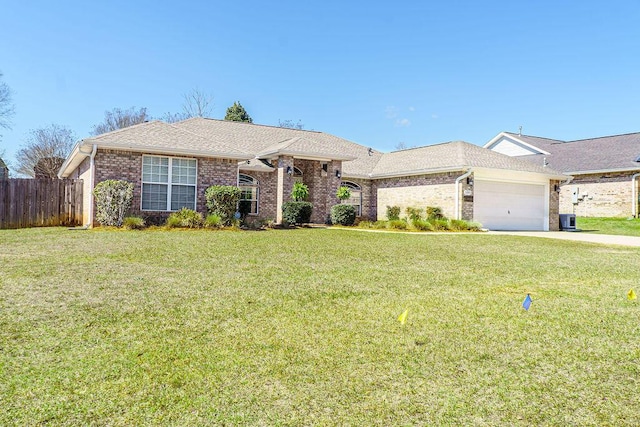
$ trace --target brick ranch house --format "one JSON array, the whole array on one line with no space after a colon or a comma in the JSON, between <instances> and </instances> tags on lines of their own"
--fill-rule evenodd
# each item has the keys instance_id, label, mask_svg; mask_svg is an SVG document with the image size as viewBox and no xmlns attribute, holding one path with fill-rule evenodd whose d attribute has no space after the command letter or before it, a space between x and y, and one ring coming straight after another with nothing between
<instances>
[{"instance_id":1,"label":"brick ranch house","mask_svg":"<svg viewBox=\"0 0 640 427\"><path fill-rule=\"evenodd\" d=\"M566 181L561 185L560 198L560 213L571 213L585 217L638 217L638 179L640 175L640 133L618 135L571 141L566 141L502 132L487 143L484 147L503 154L516 157L540 165L545 165L573 177L571 181Z\"/></svg>"},{"instance_id":2,"label":"brick ranch house","mask_svg":"<svg viewBox=\"0 0 640 427\"><path fill-rule=\"evenodd\" d=\"M96 184L107 179L122 179L134 183L133 209L135 214L158 220L185 206L206 213L204 192L210 185L237 185L243 190L241 198L251 202L250 220L272 219L279 223L282 219L282 205L289 200L294 182L301 181L309 187L309 200L313 205L312 222L324 223L328 220L331 206L339 202L334 193L341 186L350 187L353 196L344 203L353 204L360 218L385 219L386 206L415 207L440 206L447 217L478 221L492 229L558 230L558 194L556 190L567 177L551 169L460 141L386 153L325 133L203 118L192 118L173 124L156 121L140 124L79 141L61 167L59 177L82 179L84 184L83 222L87 226L94 225L95 213L92 191Z\"/></svg>"}]
</instances>

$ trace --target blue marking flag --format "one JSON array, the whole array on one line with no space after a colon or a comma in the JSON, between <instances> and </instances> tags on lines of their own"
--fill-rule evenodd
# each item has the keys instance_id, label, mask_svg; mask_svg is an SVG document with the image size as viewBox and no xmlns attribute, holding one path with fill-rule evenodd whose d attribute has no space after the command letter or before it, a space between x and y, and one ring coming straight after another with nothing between
<instances>
[{"instance_id":1,"label":"blue marking flag","mask_svg":"<svg viewBox=\"0 0 640 427\"><path fill-rule=\"evenodd\" d=\"M522 304L523 308L526 310L528 310L530 308L532 301L530 294L527 294Z\"/></svg>"}]
</instances>

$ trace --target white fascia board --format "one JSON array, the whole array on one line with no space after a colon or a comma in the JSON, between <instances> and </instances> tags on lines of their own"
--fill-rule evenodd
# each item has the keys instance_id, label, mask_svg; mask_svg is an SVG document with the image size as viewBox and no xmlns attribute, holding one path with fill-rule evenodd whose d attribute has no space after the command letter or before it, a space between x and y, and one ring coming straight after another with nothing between
<instances>
[{"instance_id":1,"label":"white fascia board","mask_svg":"<svg viewBox=\"0 0 640 427\"><path fill-rule=\"evenodd\" d=\"M425 169L417 170L402 172L397 172L382 174L371 174L368 178L375 179L381 179L401 177L411 176L428 175L441 173L465 171L470 168L466 166L462 166L460 167L447 168L433 169Z\"/></svg>"},{"instance_id":2,"label":"white fascia board","mask_svg":"<svg viewBox=\"0 0 640 427\"><path fill-rule=\"evenodd\" d=\"M635 168L627 168L609 169L595 170L575 171L571 171L565 173L568 175L585 175L592 174L611 173L632 172L636 172L640 171L640 164Z\"/></svg>"},{"instance_id":3,"label":"white fascia board","mask_svg":"<svg viewBox=\"0 0 640 427\"><path fill-rule=\"evenodd\" d=\"M75 145L68 156L63 163L58 173L58 178L65 178L69 176L73 170L75 170L82 162L86 157L91 155L91 149L87 152L82 150L82 147L87 146L92 147L92 144L86 144L84 140L79 140Z\"/></svg>"},{"instance_id":4,"label":"white fascia board","mask_svg":"<svg viewBox=\"0 0 640 427\"><path fill-rule=\"evenodd\" d=\"M539 154L550 155L550 153L519 139L519 138L505 132L501 132L495 137L482 147L484 148L491 149L492 146L502 138L510 139L526 147L538 152ZM531 153L534 154L536 153Z\"/></svg>"}]
</instances>

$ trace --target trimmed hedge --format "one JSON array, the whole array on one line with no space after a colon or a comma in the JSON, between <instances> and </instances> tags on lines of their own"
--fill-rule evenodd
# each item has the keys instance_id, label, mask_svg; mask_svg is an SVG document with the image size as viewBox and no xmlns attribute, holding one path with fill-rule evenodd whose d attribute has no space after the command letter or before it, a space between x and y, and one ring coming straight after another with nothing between
<instances>
[{"instance_id":1,"label":"trimmed hedge","mask_svg":"<svg viewBox=\"0 0 640 427\"><path fill-rule=\"evenodd\" d=\"M294 225L296 224L309 223L310 221L313 205L309 202L295 201L293 202L288 202L284 203L282 207L283 215L283 221L287 224Z\"/></svg>"},{"instance_id":2,"label":"trimmed hedge","mask_svg":"<svg viewBox=\"0 0 640 427\"><path fill-rule=\"evenodd\" d=\"M350 226L354 224L356 217L356 211L354 205L342 204L338 204L331 207L331 220L332 224Z\"/></svg>"},{"instance_id":3,"label":"trimmed hedge","mask_svg":"<svg viewBox=\"0 0 640 427\"><path fill-rule=\"evenodd\" d=\"M232 224L235 217L235 215L241 195L241 189L234 186L216 186L218 185L206 188L205 195L206 204L210 214L214 214L220 217L223 225L227 226Z\"/></svg>"}]
</instances>

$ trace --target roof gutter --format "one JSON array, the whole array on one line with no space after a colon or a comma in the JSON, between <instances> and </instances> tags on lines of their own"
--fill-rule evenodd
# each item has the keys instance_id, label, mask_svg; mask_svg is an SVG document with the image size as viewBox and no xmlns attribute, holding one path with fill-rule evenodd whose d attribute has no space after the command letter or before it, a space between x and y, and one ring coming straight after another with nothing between
<instances>
[{"instance_id":1,"label":"roof gutter","mask_svg":"<svg viewBox=\"0 0 640 427\"><path fill-rule=\"evenodd\" d=\"M462 175L455 179L455 185L455 219L461 219L460 204L460 184L461 180L467 178L473 173L473 169L470 168Z\"/></svg>"},{"instance_id":2,"label":"roof gutter","mask_svg":"<svg viewBox=\"0 0 640 427\"><path fill-rule=\"evenodd\" d=\"M637 177L640 176L640 173L637 173L632 176L631 180L632 186L632 214L634 218L638 218L638 189L636 183Z\"/></svg>"}]
</instances>

